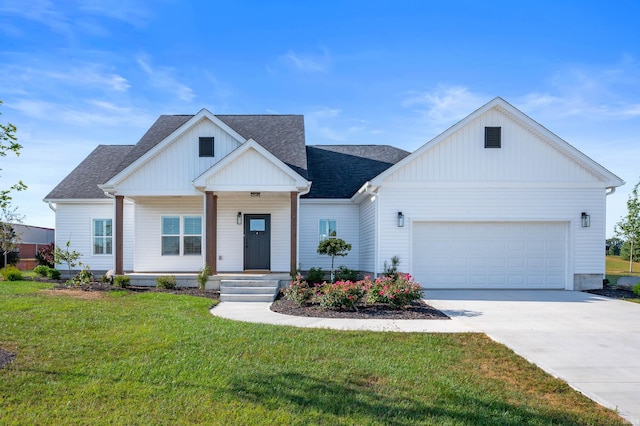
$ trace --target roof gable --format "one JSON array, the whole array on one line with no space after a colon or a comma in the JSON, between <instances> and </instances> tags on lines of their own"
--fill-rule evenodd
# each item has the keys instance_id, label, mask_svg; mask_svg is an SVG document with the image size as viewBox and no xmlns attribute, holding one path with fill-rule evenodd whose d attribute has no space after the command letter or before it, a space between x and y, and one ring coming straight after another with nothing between
<instances>
[{"instance_id":1,"label":"roof gable","mask_svg":"<svg viewBox=\"0 0 640 426\"><path fill-rule=\"evenodd\" d=\"M379 186L385 182L397 181L462 182L494 182L501 181L524 182L571 182L575 184L587 184L608 187L620 186L624 183L621 179L502 99L495 98L423 146L407 157L372 180L371 185ZM484 128L495 126L502 127L503 148L484 148Z\"/></svg>"},{"instance_id":2,"label":"roof gable","mask_svg":"<svg viewBox=\"0 0 640 426\"><path fill-rule=\"evenodd\" d=\"M255 141L250 139L195 179L192 184L202 191L220 191L224 190L243 191L295 191L299 189L307 189L310 183Z\"/></svg>"}]
</instances>

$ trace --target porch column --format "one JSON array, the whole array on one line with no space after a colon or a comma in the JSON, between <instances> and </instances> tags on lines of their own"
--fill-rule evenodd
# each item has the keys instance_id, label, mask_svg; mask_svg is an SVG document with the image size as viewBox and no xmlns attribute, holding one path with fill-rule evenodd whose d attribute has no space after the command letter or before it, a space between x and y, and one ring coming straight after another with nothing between
<instances>
[{"instance_id":1,"label":"porch column","mask_svg":"<svg viewBox=\"0 0 640 426\"><path fill-rule=\"evenodd\" d=\"M217 195L214 195L212 191L205 191L206 203L206 210L205 214L206 232L205 262L211 267L211 275L217 275L217 266L216 262L217 256Z\"/></svg>"},{"instance_id":2,"label":"porch column","mask_svg":"<svg viewBox=\"0 0 640 426\"><path fill-rule=\"evenodd\" d=\"M123 275L123 204L124 196L115 195L115 237L116 241L115 248L115 275Z\"/></svg>"},{"instance_id":3,"label":"porch column","mask_svg":"<svg viewBox=\"0 0 640 426\"><path fill-rule=\"evenodd\" d=\"M292 277L295 276L297 269L297 236L298 214L298 206L297 202L298 198L298 192L293 191L290 193L291 215L291 220L290 225L291 229L290 236L291 234L290 247L290 273Z\"/></svg>"}]
</instances>

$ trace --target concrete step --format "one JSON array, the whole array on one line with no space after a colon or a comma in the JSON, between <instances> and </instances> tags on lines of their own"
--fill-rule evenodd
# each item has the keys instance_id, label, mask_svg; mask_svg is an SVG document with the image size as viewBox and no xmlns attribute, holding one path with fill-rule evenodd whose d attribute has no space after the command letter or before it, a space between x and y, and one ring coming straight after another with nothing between
<instances>
[{"instance_id":1,"label":"concrete step","mask_svg":"<svg viewBox=\"0 0 640 426\"><path fill-rule=\"evenodd\" d=\"M279 289L278 284L278 280L246 280L221 280L220 287L220 301L265 302L272 302L278 294Z\"/></svg>"}]
</instances>

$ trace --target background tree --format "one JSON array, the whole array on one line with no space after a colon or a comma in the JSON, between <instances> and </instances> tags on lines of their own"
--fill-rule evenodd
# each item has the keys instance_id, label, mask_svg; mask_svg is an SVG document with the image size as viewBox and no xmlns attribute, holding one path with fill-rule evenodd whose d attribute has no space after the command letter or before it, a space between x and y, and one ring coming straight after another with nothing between
<instances>
[{"instance_id":1,"label":"background tree","mask_svg":"<svg viewBox=\"0 0 640 426\"><path fill-rule=\"evenodd\" d=\"M335 281L334 280L334 260L336 256L346 256L351 249L352 245L339 238L326 238L319 243L317 250L318 254L323 254L331 256L331 282Z\"/></svg>"},{"instance_id":2,"label":"background tree","mask_svg":"<svg viewBox=\"0 0 640 426\"><path fill-rule=\"evenodd\" d=\"M627 207L628 211L627 216L623 217L617 224L615 228L616 235L624 239L625 242L621 249L621 256L626 260L626 250L625 246L627 246L629 255L629 272L633 272L633 260L637 259L637 255L640 250L640 201L637 194L640 182L634 186L627 202Z\"/></svg>"},{"instance_id":3,"label":"background tree","mask_svg":"<svg viewBox=\"0 0 640 426\"><path fill-rule=\"evenodd\" d=\"M54 258L55 250L55 243L51 243L39 248L35 256L36 259L39 265L47 266L51 268L55 268L55 256Z\"/></svg>"},{"instance_id":4,"label":"background tree","mask_svg":"<svg viewBox=\"0 0 640 426\"><path fill-rule=\"evenodd\" d=\"M4 124L0 123L0 157L5 157L9 152L13 152L16 156L20 156L20 149L23 147L17 142L17 138L15 134L17 129L14 125L10 123ZM0 188L0 208L3 208L7 206L11 199L10 192L13 190L20 191L27 188L25 184L21 181L18 182L7 189ZM0 105L3 103L0 99Z\"/></svg>"},{"instance_id":5,"label":"background tree","mask_svg":"<svg viewBox=\"0 0 640 426\"><path fill-rule=\"evenodd\" d=\"M21 233L17 231L14 224L22 224L23 216L17 213L17 208L12 208L8 203L4 203L0 208L0 252L3 257L3 266L5 266L9 263L17 261L18 255L10 255L15 252L21 239Z\"/></svg>"},{"instance_id":6,"label":"background tree","mask_svg":"<svg viewBox=\"0 0 640 426\"><path fill-rule=\"evenodd\" d=\"M620 256L620 252L624 242L623 240L617 237L613 237L613 238L606 239L606 245L607 255L614 256Z\"/></svg>"}]
</instances>

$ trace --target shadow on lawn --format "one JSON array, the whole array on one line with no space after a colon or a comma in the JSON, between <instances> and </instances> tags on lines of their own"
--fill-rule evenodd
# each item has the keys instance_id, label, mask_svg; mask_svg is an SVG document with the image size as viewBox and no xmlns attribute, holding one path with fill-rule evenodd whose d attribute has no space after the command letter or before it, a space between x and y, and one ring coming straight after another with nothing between
<instances>
[{"instance_id":1,"label":"shadow on lawn","mask_svg":"<svg viewBox=\"0 0 640 426\"><path fill-rule=\"evenodd\" d=\"M284 374L267 374L247 377L230 385L229 391L238 397L254 404L265 405L270 409L280 409L286 412L294 412L308 417L311 422L339 421L340 418L347 417L358 422L394 425L405 425L428 422L436 424L454 421L463 424L483 425L548 424L580 424L580 420L569 414L548 409L544 414L538 414L529 406L510 404L493 400L488 396L486 400L463 394L458 390L451 388L439 390L428 403L414 399L392 397L376 392L376 378L354 378L346 382L320 380L303 374L295 373Z\"/></svg>"}]
</instances>

